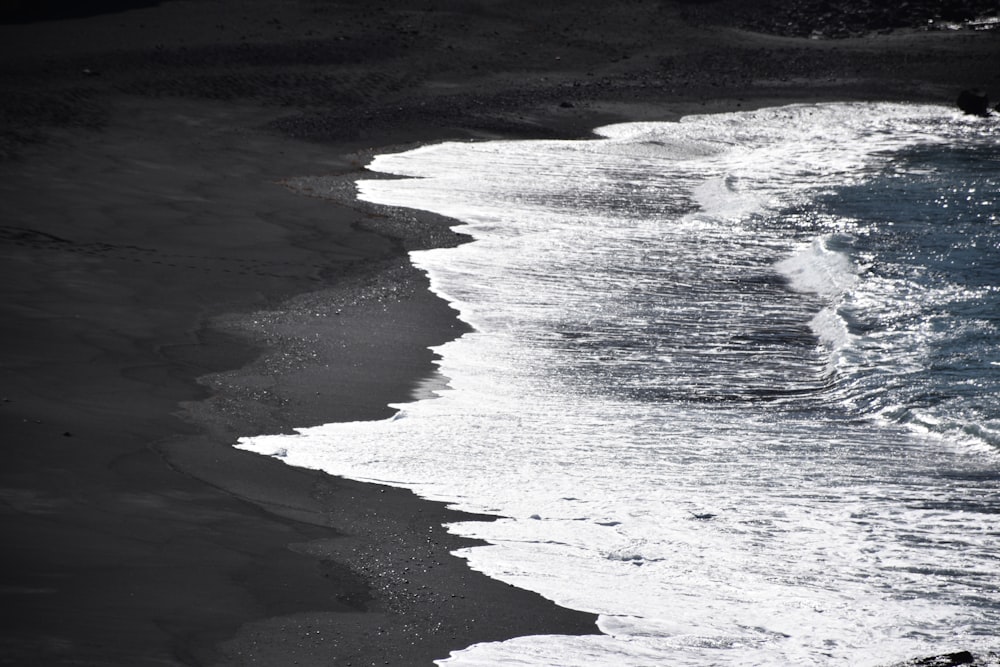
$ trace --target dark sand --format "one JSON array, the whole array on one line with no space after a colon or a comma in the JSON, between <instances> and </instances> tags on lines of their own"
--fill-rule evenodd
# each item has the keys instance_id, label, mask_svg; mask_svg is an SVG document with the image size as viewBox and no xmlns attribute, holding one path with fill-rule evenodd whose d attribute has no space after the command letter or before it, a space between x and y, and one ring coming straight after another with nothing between
<instances>
[{"instance_id":1,"label":"dark sand","mask_svg":"<svg viewBox=\"0 0 1000 667\"><path fill-rule=\"evenodd\" d=\"M952 103L961 88L979 86L1000 97L1000 34L897 30L837 41L771 36L717 26L727 3L579 2L557 11L540 2L295 2L170 0L155 6L89 17L0 25L0 389L2 550L0 554L0 665L250 665L428 664L470 644L528 634L595 632L594 619L476 574L448 552L470 543L446 534L440 524L464 518L403 491L336 479L233 449L236 437L334 421L386 417L388 403L406 400L433 369L428 348L462 333L463 326L406 261L406 249L460 242L441 219L354 205L344 193L371 151L400 143L502 137L582 137L596 124L820 100L907 100ZM41 8L56 15L68 5L52 1ZM334 174L338 192L322 191ZM14 17L8 1L0 16Z\"/></svg>"}]
</instances>

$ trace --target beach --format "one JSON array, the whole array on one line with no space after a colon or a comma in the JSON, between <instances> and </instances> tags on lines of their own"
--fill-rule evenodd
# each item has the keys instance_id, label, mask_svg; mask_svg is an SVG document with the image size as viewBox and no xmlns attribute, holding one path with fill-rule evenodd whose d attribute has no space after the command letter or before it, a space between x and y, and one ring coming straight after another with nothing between
<instances>
[{"instance_id":1,"label":"beach","mask_svg":"<svg viewBox=\"0 0 1000 667\"><path fill-rule=\"evenodd\" d=\"M2 419L6 460L2 473L4 623L0 664L212 665L429 664L471 644L533 634L596 633L595 619L476 573L449 552L470 545L441 526L465 517L399 489L333 478L233 448L237 438L332 422L380 419L434 380L433 347L468 330L407 260L407 251L463 242L444 219L354 203L351 186L373 154L443 140L586 137L596 125L814 101L908 101L953 104L961 89L979 87L1000 97L997 31L927 30L907 25L837 39L752 32L721 22L728 0L709 3L574 3L572 11L528 3L405 3L173 2L70 19L53 2L50 20L0 24L4 101L0 118L0 237L3 253Z\"/></svg>"}]
</instances>

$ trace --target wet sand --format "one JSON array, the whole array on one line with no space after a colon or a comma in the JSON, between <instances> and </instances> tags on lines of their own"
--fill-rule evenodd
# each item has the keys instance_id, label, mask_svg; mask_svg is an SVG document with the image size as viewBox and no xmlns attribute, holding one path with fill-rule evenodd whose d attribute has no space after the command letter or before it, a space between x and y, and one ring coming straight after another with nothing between
<instances>
[{"instance_id":1,"label":"wet sand","mask_svg":"<svg viewBox=\"0 0 1000 667\"><path fill-rule=\"evenodd\" d=\"M965 86L1000 91L996 33L896 31L842 40L778 37L717 26L693 3L577 3L572 11L547 10L541 3L379 3L171 1L133 11L0 26L0 254L0 360L4 465L0 470L2 632L0 664L205 665L427 664L471 644L527 634L595 632L594 618L478 575L448 552L467 545L440 526L464 517L399 490L337 479L233 449L236 437L340 420L385 418L433 372L431 347L466 331L406 260L407 250L462 242L445 221L412 212L393 212L350 202L349 187L371 153L417 142L515 137L583 137L597 124L822 100L907 100L951 103Z\"/></svg>"}]
</instances>

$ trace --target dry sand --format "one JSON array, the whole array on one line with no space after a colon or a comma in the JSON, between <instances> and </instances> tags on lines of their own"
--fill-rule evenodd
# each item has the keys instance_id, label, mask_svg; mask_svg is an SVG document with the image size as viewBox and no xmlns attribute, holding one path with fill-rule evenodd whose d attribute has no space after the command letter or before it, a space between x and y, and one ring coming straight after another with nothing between
<instances>
[{"instance_id":1,"label":"dry sand","mask_svg":"<svg viewBox=\"0 0 1000 667\"><path fill-rule=\"evenodd\" d=\"M447 552L469 543L447 535L440 525L462 517L398 490L344 481L232 449L236 437L338 420L385 418L388 403L405 400L432 371L430 347L466 330L405 259L408 249L461 242L442 219L351 204L343 192L371 152L400 143L502 137L580 137L601 123L821 100L908 100L952 103L961 88L979 86L1000 95L1000 34L900 30L843 40L776 37L706 24L729 3L581 2L558 8L539 2L295 2L170 0L155 6L82 18L0 25L0 194L2 429L0 590L4 619L0 634L0 665L239 665L424 664L470 644L526 634L594 632L594 619L476 574ZM343 187L325 193L330 176Z\"/></svg>"}]
</instances>

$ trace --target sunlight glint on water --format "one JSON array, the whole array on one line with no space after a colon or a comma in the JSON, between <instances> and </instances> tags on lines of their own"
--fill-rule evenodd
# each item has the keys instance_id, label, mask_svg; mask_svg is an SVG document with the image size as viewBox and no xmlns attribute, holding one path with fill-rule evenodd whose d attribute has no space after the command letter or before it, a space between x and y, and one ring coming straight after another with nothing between
<instances>
[{"instance_id":1,"label":"sunlight glint on water","mask_svg":"<svg viewBox=\"0 0 1000 667\"><path fill-rule=\"evenodd\" d=\"M381 204L418 207L463 220L475 243L413 254L414 261L476 331L438 349L450 387L434 399L403 405L393 420L304 428L299 435L243 438L238 446L339 475L398 484L464 509L509 517L495 522L455 524L454 531L492 543L463 553L472 567L571 607L600 614L601 637L528 637L459 651L447 663L560 665L877 664L953 650L996 650L1000 614L998 427L1000 423L1000 220L999 128L937 107L821 104L602 128L603 139L573 142L500 142L444 144L376 158L370 169L416 178L360 181L360 198Z\"/></svg>"}]
</instances>

